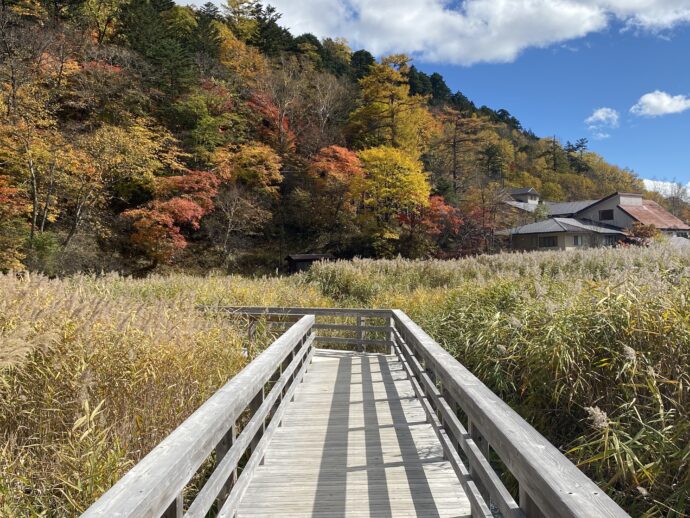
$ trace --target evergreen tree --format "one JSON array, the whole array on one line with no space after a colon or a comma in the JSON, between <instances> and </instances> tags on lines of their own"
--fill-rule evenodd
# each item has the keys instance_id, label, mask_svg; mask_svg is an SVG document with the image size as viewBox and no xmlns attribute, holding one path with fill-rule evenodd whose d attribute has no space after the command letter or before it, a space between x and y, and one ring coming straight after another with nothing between
<instances>
[{"instance_id":1,"label":"evergreen tree","mask_svg":"<svg viewBox=\"0 0 690 518\"><path fill-rule=\"evenodd\" d=\"M452 94L444 79L440 74L435 72L429 76L431 87L432 104L436 105L440 105L448 103Z\"/></svg>"},{"instance_id":2,"label":"evergreen tree","mask_svg":"<svg viewBox=\"0 0 690 518\"><path fill-rule=\"evenodd\" d=\"M408 74L409 91L410 95L415 95L428 96L432 94L433 88L432 83L429 76L423 72L419 71L415 66L410 66Z\"/></svg>"},{"instance_id":3,"label":"evergreen tree","mask_svg":"<svg viewBox=\"0 0 690 518\"><path fill-rule=\"evenodd\" d=\"M353 77L357 80L362 79L370 73L371 67L376 61L372 54L365 50L359 50L354 52L351 58L351 69Z\"/></svg>"}]
</instances>

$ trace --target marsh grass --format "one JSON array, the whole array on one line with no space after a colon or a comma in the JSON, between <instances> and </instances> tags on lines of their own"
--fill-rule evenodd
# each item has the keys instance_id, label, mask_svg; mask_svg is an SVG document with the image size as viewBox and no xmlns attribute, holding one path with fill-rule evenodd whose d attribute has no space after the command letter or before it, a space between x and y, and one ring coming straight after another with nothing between
<instances>
[{"instance_id":1,"label":"marsh grass","mask_svg":"<svg viewBox=\"0 0 690 518\"><path fill-rule=\"evenodd\" d=\"M595 250L571 253L542 253L490 256L454 261L359 261L316 265L306 276L341 304L402 308L459 360L553 442L634 516L688 516L690 512L690 301L690 253L663 247L641 250Z\"/></svg>"},{"instance_id":2,"label":"marsh grass","mask_svg":"<svg viewBox=\"0 0 690 518\"><path fill-rule=\"evenodd\" d=\"M690 376L690 253L659 247L650 249L614 250L489 256L453 261L356 261L318 264L307 273L287 278L198 277L174 275L135 280L115 276L95 277L79 276L61 280L0 276L0 516L74 516L83 510L248 361L242 350L248 350L251 359L277 332L261 325L255 347L248 347L244 326L223 316L196 311L196 305L329 306L397 307L406 311L436 339L553 442L634 516L687 516L690 485L690 422L688 415Z\"/></svg>"}]
</instances>

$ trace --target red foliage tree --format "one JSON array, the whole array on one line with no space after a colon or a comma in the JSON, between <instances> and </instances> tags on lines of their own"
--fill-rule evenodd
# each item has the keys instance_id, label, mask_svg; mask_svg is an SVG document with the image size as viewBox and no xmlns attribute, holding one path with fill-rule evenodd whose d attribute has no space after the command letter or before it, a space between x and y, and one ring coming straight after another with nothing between
<instances>
[{"instance_id":1,"label":"red foliage tree","mask_svg":"<svg viewBox=\"0 0 690 518\"><path fill-rule=\"evenodd\" d=\"M260 140L270 143L274 148L280 152L284 153L295 150L296 138L294 133L291 129L289 120L286 114L278 108L274 102L266 95L261 93L255 93L251 98L248 105L259 118L258 131Z\"/></svg>"},{"instance_id":2,"label":"red foliage tree","mask_svg":"<svg viewBox=\"0 0 690 518\"><path fill-rule=\"evenodd\" d=\"M363 177L363 171L361 162L356 153L346 148L334 145L322 149L316 154L309 166L309 173L323 188L324 184L335 184L349 186L353 181Z\"/></svg>"},{"instance_id":3,"label":"red foliage tree","mask_svg":"<svg viewBox=\"0 0 690 518\"><path fill-rule=\"evenodd\" d=\"M21 195L20 191L11 185L8 177L0 175L0 215L8 218L16 216L23 212L23 207L26 201Z\"/></svg>"},{"instance_id":4,"label":"red foliage tree","mask_svg":"<svg viewBox=\"0 0 690 518\"><path fill-rule=\"evenodd\" d=\"M211 172L192 171L184 175L157 178L155 191L158 198L141 208L125 212L123 216L131 221L134 229L130 240L156 264L170 261L178 251L186 248L187 242L182 233L183 228L198 229L202 218L214 209L213 200L217 194L220 181Z\"/></svg>"},{"instance_id":5,"label":"red foliage tree","mask_svg":"<svg viewBox=\"0 0 690 518\"><path fill-rule=\"evenodd\" d=\"M463 227L463 220L458 209L446 203L442 196L430 196L428 207L421 207L417 210L399 214L398 218L402 228L401 252L411 257L420 257L429 255L433 252L437 252L441 244L457 237Z\"/></svg>"},{"instance_id":6,"label":"red foliage tree","mask_svg":"<svg viewBox=\"0 0 690 518\"><path fill-rule=\"evenodd\" d=\"M334 234L333 238L340 241L343 235L353 223L353 215L357 212L358 204L364 189L364 174L361 162L356 153L342 147L333 145L322 149L314 156L307 170L309 177L313 180L314 188L312 215L313 221L317 221L319 225Z\"/></svg>"},{"instance_id":7,"label":"red foliage tree","mask_svg":"<svg viewBox=\"0 0 690 518\"><path fill-rule=\"evenodd\" d=\"M402 225L407 228L409 232L421 232L428 235L435 236L439 236L445 233L452 235L459 233L463 224L463 220L458 209L446 203L442 196L431 196L429 199L429 206L416 211L399 215L399 219Z\"/></svg>"}]
</instances>

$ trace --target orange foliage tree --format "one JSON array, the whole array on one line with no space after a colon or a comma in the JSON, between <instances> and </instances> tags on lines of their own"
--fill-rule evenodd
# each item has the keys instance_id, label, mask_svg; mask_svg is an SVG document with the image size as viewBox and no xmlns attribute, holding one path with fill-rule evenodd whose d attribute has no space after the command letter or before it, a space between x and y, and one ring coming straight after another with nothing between
<instances>
[{"instance_id":1,"label":"orange foliage tree","mask_svg":"<svg viewBox=\"0 0 690 518\"><path fill-rule=\"evenodd\" d=\"M442 196L430 196L428 206L420 208L416 211L406 211L398 216L403 230L401 240L401 252L408 256L417 257L428 255L435 251L441 242L448 241L458 236L463 226L463 220L458 209L446 203Z\"/></svg>"},{"instance_id":2,"label":"orange foliage tree","mask_svg":"<svg viewBox=\"0 0 690 518\"><path fill-rule=\"evenodd\" d=\"M184 175L156 178L156 194L157 198L142 208L127 211L122 215L132 222L134 231L131 237L132 243L151 259L154 266L160 263L168 262L174 258L175 254L187 246L187 242L182 233L184 228L195 230L199 228L201 219L214 209L213 200L217 193L220 182L213 173L199 171L192 171Z\"/></svg>"}]
</instances>

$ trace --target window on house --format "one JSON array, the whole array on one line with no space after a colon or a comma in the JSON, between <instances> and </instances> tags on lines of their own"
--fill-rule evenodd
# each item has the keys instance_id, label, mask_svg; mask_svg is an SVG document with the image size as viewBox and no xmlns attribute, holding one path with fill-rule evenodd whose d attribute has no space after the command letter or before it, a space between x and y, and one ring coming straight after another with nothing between
<instances>
[{"instance_id":1,"label":"window on house","mask_svg":"<svg viewBox=\"0 0 690 518\"><path fill-rule=\"evenodd\" d=\"M618 241L618 240L617 236L612 235L608 235L604 237L604 244L607 246L611 246L615 245Z\"/></svg>"},{"instance_id":2,"label":"window on house","mask_svg":"<svg viewBox=\"0 0 690 518\"><path fill-rule=\"evenodd\" d=\"M557 246L557 237L555 236L549 236L545 237L539 237L539 247L542 248L552 248Z\"/></svg>"},{"instance_id":3,"label":"window on house","mask_svg":"<svg viewBox=\"0 0 690 518\"><path fill-rule=\"evenodd\" d=\"M599 213L599 220L602 221L609 221L614 219L614 213L613 209L608 209L606 210L600 210Z\"/></svg>"},{"instance_id":4,"label":"window on house","mask_svg":"<svg viewBox=\"0 0 690 518\"><path fill-rule=\"evenodd\" d=\"M575 235L573 238L574 244L574 246L582 246L583 244L583 236L579 235Z\"/></svg>"}]
</instances>

